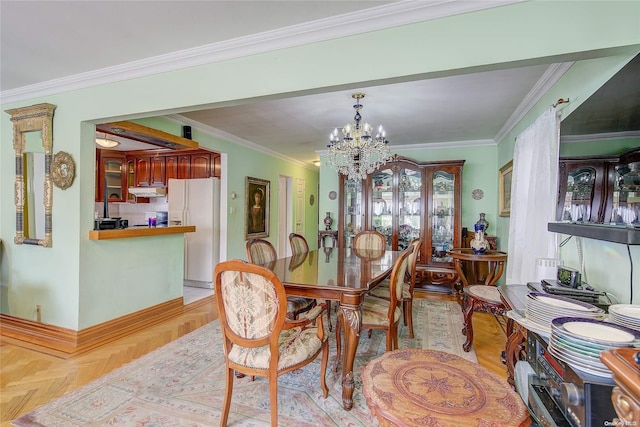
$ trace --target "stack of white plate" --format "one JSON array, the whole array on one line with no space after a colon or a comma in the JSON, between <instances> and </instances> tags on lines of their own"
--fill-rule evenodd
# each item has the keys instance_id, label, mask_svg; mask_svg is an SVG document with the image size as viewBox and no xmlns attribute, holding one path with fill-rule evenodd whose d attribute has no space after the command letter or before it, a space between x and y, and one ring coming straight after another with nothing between
<instances>
[{"instance_id":1,"label":"stack of white plate","mask_svg":"<svg viewBox=\"0 0 640 427\"><path fill-rule=\"evenodd\" d=\"M640 305L636 304L614 304L609 307L608 312L609 314L608 321L614 323L634 329L639 330L640 332Z\"/></svg>"},{"instance_id":2,"label":"stack of white plate","mask_svg":"<svg viewBox=\"0 0 640 427\"><path fill-rule=\"evenodd\" d=\"M553 320L550 339L547 350L554 356L574 368L590 374L602 377L612 377L612 372L600 361L600 353L605 350L627 347L640 347L640 331L616 324L589 318L561 317Z\"/></svg>"},{"instance_id":3,"label":"stack of white plate","mask_svg":"<svg viewBox=\"0 0 640 427\"><path fill-rule=\"evenodd\" d=\"M525 317L536 323L542 330L551 331L551 323L553 319L560 317L575 317L597 319L603 319L605 314L604 310L585 302L575 300L557 295L534 292L530 292L527 296L525 304Z\"/></svg>"}]
</instances>

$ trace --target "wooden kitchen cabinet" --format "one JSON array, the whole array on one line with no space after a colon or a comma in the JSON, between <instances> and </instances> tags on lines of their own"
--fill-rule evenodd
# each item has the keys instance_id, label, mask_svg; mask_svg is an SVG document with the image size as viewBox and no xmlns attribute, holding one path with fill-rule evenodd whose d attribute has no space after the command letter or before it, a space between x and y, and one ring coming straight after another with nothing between
<instances>
[{"instance_id":1,"label":"wooden kitchen cabinet","mask_svg":"<svg viewBox=\"0 0 640 427\"><path fill-rule=\"evenodd\" d=\"M178 178L178 155L165 156L166 178L168 184L168 179Z\"/></svg>"},{"instance_id":2,"label":"wooden kitchen cabinet","mask_svg":"<svg viewBox=\"0 0 640 427\"><path fill-rule=\"evenodd\" d=\"M212 176L211 171L211 154L208 152L201 152L203 153L192 154L190 161L190 178L194 179L199 178L208 178Z\"/></svg>"},{"instance_id":3,"label":"wooden kitchen cabinet","mask_svg":"<svg viewBox=\"0 0 640 427\"><path fill-rule=\"evenodd\" d=\"M104 201L105 181L106 176L110 201L125 201L137 203L149 202L149 198L135 197L127 192L129 187L166 187L170 178L185 179L217 177L221 177L221 157L219 153L202 150L190 150L185 153L177 154L168 154L153 152L143 155L138 152L129 152L97 149L96 154L97 158L95 200L99 202Z\"/></svg>"},{"instance_id":4,"label":"wooden kitchen cabinet","mask_svg":"<svg viewBox=\"0 0 640 427\"><path fill-rule=\"evenodd\" d=\"M98 150L99 163L96 184L96 201L100 202L104 201L105 191L110 201L114 201L121 202L125 200L126 194L126 156L122 153L116 151L104 150Z\"/></svg>"},{"instance_id":5,"label":"wooden kitchen cabinet","mask_svg":"<svg viewBox=\"0 0 640 427\"><path fill-rule=\"evenodd\" d=\"M220 176L216 172L215 160L221 158L217 153L203 152L176 155L172 156L166 156L166 183L171 178L184 179L207 178L214 176Z\"/></svg>"},{"instance_id":6,"label":"wooden kitchen cabinet","mask_svg":"<svg viewBox=\"0 0 640 427\"><path fill-rule=\"evenodd\" d=\"M135 178L136 186L143 187L147 186L152 187L162 187L166 186L166 163L165 156L159 155L153 156L135 157Z\"/></svg>"},{"instance_id":7,"label":"wooden kitchen cabinet","mask_svg":"<svg viewBox=\"0 0 640 427\"><path fill-rule=\"evenodd\" d=\"M340 197L338 221L338 244L342 247L350 247L354 235L361 230L376 230L387 236L387 248L391 250L403 250L411 240L421 236L423 240L418 262L419 280L426 285L446 286L449 290L458 277L452 259L446 253L447 249L462 246L461 206L462 172L464 160L433 162L419 162L396 155L392 160L375 171L363 181L348 180L344 175L340 175Z\"/></svg>"}]
</instances>

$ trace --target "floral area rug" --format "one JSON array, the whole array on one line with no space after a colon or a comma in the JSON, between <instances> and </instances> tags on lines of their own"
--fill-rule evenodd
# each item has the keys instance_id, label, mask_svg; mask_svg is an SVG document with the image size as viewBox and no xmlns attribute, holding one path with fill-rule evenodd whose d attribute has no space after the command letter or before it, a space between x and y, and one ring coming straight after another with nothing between
<instances>
[{"instance_id":1,"label":"floral area rug","mask_svg":"<svg viewBox=\"0 0 640 427\"><path fill-rule=\"evenodd\" d=\"M168 427L179 426L218 426L224 396L225 364L222 348L220 321L214 321L80 388L52 401L13 421L13 425L18 427L53 426L59 427L74 426L141 426ZM329 395L326 400L322 395L319 378L320 358L310 365L280 377L278 383L278 410L280 426L379 426L377 420L372 416L362 393L361 372L369 361L385 352L385 334L381 331L374 331L370 339L363 330L354 364L355 391L353 396L354 406L350 412L342 409L341 373L333 371L336 361L335 334L330 332L330 352L327 380ZM423 348L453 353L473 362L478 362L474 350L466 354L462 349L464 338L461 332L463 324L462 312L458 303L414 299L414 320L415 338L410 340L406 326L402 326L399 341L399 348ZM268 426L270 422L269 397L269 386L266 378L258 377L252 382L247 378L235 379L228 426Z\"/></svg>"}]
</instances>

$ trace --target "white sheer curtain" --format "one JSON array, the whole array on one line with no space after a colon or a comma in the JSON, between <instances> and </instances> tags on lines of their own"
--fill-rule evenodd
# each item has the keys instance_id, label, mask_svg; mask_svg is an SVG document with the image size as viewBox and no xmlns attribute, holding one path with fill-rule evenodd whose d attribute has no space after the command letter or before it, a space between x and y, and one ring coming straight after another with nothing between
<instances>
[{"instance_id":1,"label":"white sheer curtain","mask_svg":"<svg viewBox=\"0 0 640 427\"><path fill-rule=\"evenodd\" d=\"M547 223L555 221L555 215L557 194L559 143L559 120L553 107L543 114L517 137L514 150L508 252L506 284L524 284L535 279L535 263L537 258L556 258L557 252L556 237L555 233L547 231Z\"/></svg>"}]
</instances>

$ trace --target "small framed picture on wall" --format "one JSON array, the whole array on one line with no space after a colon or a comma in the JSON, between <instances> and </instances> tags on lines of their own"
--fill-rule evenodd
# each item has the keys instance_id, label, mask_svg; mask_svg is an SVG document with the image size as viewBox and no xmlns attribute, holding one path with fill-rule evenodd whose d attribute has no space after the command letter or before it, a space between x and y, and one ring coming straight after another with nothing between
<instances>
[{"instance_id":1,"label":"small framed picture on wall","mask_svg":"<svg viewBox=\"0 0 640 427\"><path fill-rule=\"evenodd\" d=\"M245 200L246 214L245 239L269 237L270 199L270 181L250 177L246 177L245 186Z\"/></svg>"},{"instance_id":2,"label":"small framed picture on wall","mask_svg":"<svg viewBox=\"0 0 640 427\"><path fill-rule=\"evenodd\" d=\"M511 195L511 190L513 170L513 159L500 168L499 173L499 216L504 217L510 217Z\"/></svg>"}]
</instances>

